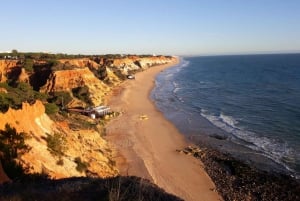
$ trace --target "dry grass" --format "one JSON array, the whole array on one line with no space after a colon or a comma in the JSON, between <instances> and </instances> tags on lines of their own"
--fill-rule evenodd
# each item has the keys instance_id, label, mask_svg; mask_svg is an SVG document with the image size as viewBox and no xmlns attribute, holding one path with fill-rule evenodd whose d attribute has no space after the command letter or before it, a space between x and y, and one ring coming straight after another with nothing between
<instances>
[{"instance_id":1,"label":"dry grass","mask_svg":"<svg viewBox=\"0 0 300 201\"><path fill-rule=\"evenodd\" d=\"M7 184L0 187L0 201L30 201L32 200L47 201L59 200L64 201L95 201L93 200L102 201L156 201L177 201L182 199L167 193L162 189L151 183L147 180L136 177L116 177L114 178L105 179L79 178L73 178L57 180L45 179L46 178L23 181L19 181L11 184Z\"/></svg>"}]
</instances>

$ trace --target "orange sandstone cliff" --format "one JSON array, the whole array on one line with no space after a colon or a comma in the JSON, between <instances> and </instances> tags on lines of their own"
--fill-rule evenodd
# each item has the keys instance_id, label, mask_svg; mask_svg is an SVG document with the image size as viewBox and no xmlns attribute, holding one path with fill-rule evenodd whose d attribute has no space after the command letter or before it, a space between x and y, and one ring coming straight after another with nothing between
<instances>
[{"instance_id":1,"label":"orange sandstone cliff","mask_svg":"<svg viewBox=\"0 0 300 201\"><path fill-rule=\"evenodd\" d=\"M26 143L30 146L31 150L22 156L21 161L24 165L30 167L30 172L46 173L54 178L62 178L76 176L86 176L87 173L90 176L102 177L102 178L114 176L118 174L117 169L111 164L110 153L107 143L100 135L97 131L88 129L75 131L70 128L68 122L61 120L55 122L48 117L45 113L45 108L42 102L37 101L32 105L23 102L22 109L18 110L10 109L5 113L0 113L0 129L4 129L5 124L7 123L16 128L17 132L24 132L28 134L26 138ZM64 136L66 140L65 145L66 148L63 155L60 158L50 153L46 139L48 135L54 135L57 131ZM81 158L84 162L88 164L87 171L83 172L79 172L76 168L77 167L76 158ZM63 165L57 163L60 159L62 161Z\"/></svg>"},{"instance_id":2,"label":"orange sandstone cliff","mask_svg":"<svg viewBox=\"0 0 300 201\"><path fill-rule=\"evenodd\" d=\"M102 103L104 95L109 91L109 87L96 77L95 76L87 67L76 69L70 70L66 70L54 71L50 76L47 81L46 85L44 85L40 90L47 93L51 92L60 91L71 91L73 88L87 86L89 89L90 94L92 94L91 99L95 105L98 105Z\"/></svg>"},{"instance_id":3,"label":"orange sandstone cliff","mask_svg":"<svg viewBox=\"0 0 300 201\"><path fill-rule=\"evenodd\" d=\"M4 82L5 81L11 76L19 76L21 72L21 66L20 61L16 60L8 60L0 59L0 82Z\"/></svg>"},{"instance_id":4,"label":"orange sandstone cliff","mask_svg":"<svg viewBox=\"0 0 300 201\"><path fill-rule=\"evenodd\" d=\"M101 137L102 133L97 129L91 129L88 127L73 128L75 124L81 124L80 120L76 121L78 114L68 114L73 118L50 119L45 112L45 107L43 102L37 100L34 104L23 103L21 109L17 110L10 108L4 113L0 113L0 129L4 129L5 124L9 124L19 132L24 132L29 135L25 142L32 148L29 152L24 154L20 160L21 163L30 168L30 172L42 173L46 173L52 177L59 178L78 176L109 177L117 175L118 171L111 159L111 151L106 141ZM125 58L113 59L93 58L71 59L62 59L57 62L59 67L55 68L45 61L34 61L34 70L28 74L23 67L21 62L17 60L0 60L0 82L4 82L8 79L13 78L19 82L25 82L31 84L33 89L46 93L50 93L62 91L71 93L72 89L84 86L88 88L90 99L94 105L98 105L103 104L105 95L110 91L112 87L121 83L125 76L133 72L145 69L149 67L174 61L176 59L172 57L156 56L147 57L129 56ZM47 137L56 135L54 134L58 133L63 136L65 140L64 144L65 148L63 155L59 157L50 152L47 142ZM82 172L78 170L78 158L87 165L86 170ZM8 180L3 173L0 165L0 183ZM89 125L95 124L89 121L88 117L81 117ZM0 93L7 93L4 88L0 88Z\"/></svg>"},{"instance_id":5,"label":"orange sandstone cliff","mask_svg":"<svg viewBox=\"0 0 300 201\"><path fill-rule=\"evenodd\" d=\"M115 73L116 68L121 74L126 75L133 71L141 70L157 65L168 63L174 61L175 58L162 56L158 57L141 57L131 56L133 57L117 59L96 62L92 60L87 58L79 59L67 59L59 60L60 64L67 65L74 68L67 70L58 70L52 72L47 80L46 84L42 86L41 91L48 93L58 91L71 91L73 88L87 86L91 95L90 99L93 103L95 105L103 104L104 97L110 90L111 86L115 86L121 82L121 80ZM101 68L105 70L104 74L106 74L100 78L96 76L100 76L94 73L98 73ZM108 82L104 82L105 79Z\"/></svg>"}]
</instances>

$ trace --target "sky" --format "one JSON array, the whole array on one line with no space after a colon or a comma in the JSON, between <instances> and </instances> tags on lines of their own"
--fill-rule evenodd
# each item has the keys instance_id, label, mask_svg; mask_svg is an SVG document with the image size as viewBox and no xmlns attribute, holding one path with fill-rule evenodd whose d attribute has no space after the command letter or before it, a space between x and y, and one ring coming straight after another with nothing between
<instances>
[{"instance_id":1,"label":"sky","mask_svg":"<svg viewBox=\"0 0 300 201\"><path fill-rule=\"evenodd\" d=\"M8 51L16 48L19 52L44 52L78 54L153 54L186 55L235 54L262 53L300 52L300 0L158 0L83 0L0 0L0 17L1 21L0 36L0 51Z\"/></svg>"}]
</instances>

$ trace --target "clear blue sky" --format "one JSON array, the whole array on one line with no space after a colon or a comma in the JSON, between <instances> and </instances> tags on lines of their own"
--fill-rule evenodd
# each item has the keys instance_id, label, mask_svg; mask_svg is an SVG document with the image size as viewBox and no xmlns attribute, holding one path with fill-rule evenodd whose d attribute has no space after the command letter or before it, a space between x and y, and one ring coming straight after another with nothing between
<instances>
[{"instance_id":1,"label":"clear blue sky","mask_svg":"<svg viewBox=\"0 0 300 201\"><path fill-rule=\"evenodd\" d=\"M170 54L183 55L253 53L270 52L300 52L300 0L171 0L50 0L1 0L0 5L0 17L1 21L0 36L0 51L5 51L15 49L19 51L36 51L91 54L126 53L139 54Z\"/></svg>"}]
</instances>

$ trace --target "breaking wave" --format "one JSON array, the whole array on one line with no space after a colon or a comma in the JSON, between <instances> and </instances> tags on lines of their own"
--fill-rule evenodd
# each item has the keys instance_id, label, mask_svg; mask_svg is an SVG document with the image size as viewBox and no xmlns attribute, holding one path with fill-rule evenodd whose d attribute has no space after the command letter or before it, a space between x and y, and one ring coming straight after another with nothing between
<instances>
[{"instance_id":1,"label":"breaking wave","mask_svg":"<svg viewBox=\"0 0 300 201\"><path fill-rule=\"evenodd\" d=\"M294 171L285 164L286 160L293 161L295 161L297 157L300 157L298 153L297 155L294 150L288 146L287 142L280 142L279 140L273 139L267 137L259 136L255 133L250 131L245 130L238 126L239 121L230 116L228 116L221 112L219 116L211 114L202 108L201 115L208 120L214 125L219 128L223 130L232 136L231 140L236 143L241 144L253 150L257 151L267 157L280 164L290 171Z\"/></svg>"}]
</instances>

